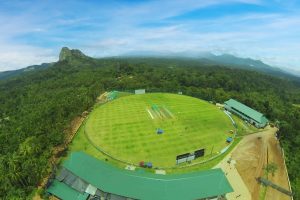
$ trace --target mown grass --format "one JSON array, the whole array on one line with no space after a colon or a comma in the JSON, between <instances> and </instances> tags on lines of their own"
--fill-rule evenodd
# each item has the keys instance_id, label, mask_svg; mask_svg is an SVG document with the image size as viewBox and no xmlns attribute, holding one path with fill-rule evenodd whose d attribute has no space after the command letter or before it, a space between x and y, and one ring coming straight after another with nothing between
<instances>
[{"instance_id":1,"label":"mown grass","mask_svg":"<svg viewBox=\"0 0 300 200\"><path fill-rule=\"evenodd\" d=\"M82 125L78 131L76 136L72 142L69 147L69 153L76 151L83 151L101 160L104 160L111 164L120 168L125 168L126 164L116 161L105 155L91 145L91 144L87 138L84 131L86 123L91 123L90 117L89 119L85 120ZM176 157L172 156L172 163L168 167L172 167L169 169L167 169L167 173L185 173L194 171L205 170L212 168L216 165L238 144L242 137L238 137L240 138L236 138L234 142L226 153L208 162L191 166L188 163L177 166L175 166L175 158ZM204 105L209 107L209 109L202 109L202 113L214 111L215 115L225 116L225 118L221 118L225 123L225 124L229 123L227 129L220 135L216 134L222 139L220 147L224 147L225 143L224 142L225 138L230 135L227 131L233 129L232 124L231 126L230 121L224 113L216 107L203 101L189 97L185 98L190 98L189 101L197 101L201 102L201 106L204 107ZM238 125L238 135L245 135L259 131L256 128L251 126L247 128L242 129L241 126L244 122L236 116L232 116ZM191 164L210 158L210 151L208 151L212 149L207 148L206 155L204 158L195 160ZM171 105L172 101L165 99L163 102L169 102L168 107L175 115L176 112ZM185 109L188 107L186 103L182 102L178 105L178 98L175 107L185 107ZM192 145L193 140L190 144L186 144L186 148L179 146L181 148L189 152ZM95 105L93 113L98 110L106 105ZM166 143L155 144L161 147L160 150L164 151L163 147ZM204 121L207 123L207 119L204 118L201 125L207 128L209 124L203 125ZM215 156L218 151L216 147L211 156ZM153 136L158 136L155 138L166 135L157 135L154 130ZM187 111L186 111L184 116L186 121L188 116ZM214 134L213 132L208 131L205 135L212 136L208 134L210 133ZM122 103L127 105L129 101L122 101ZM158 124L163 122L156 121L152 123ZM146 142L142 137L140 142ZM174 149L178 148L178 146L173 145ZM173 138L171 136L165 139L171 139ZM187 167L180 168L179 166L185 166L186 165ZM201 135L202 131L199 131L198 134ZM177 119L171 119L172 122ZM131 98L129 102L133 102ZM177 111L178 115L181 111ZM111 145L111 141L107 143ZM118 100L115 100L109 103L111 103ZM216 138L212 137L213 141ZM141 160L138 157L137 161ZM211 117L212 120L216 118ZM167 106L167 104L165 103L164 106ZM167 94L168 97L171 94ZM147 101L149 105L149 100L147 100ZM162 97L159 99L163 100ZM201 114L198 109L197 111ZM144 151L143 154L138 155L144 155ZM118 107L115 109L118 110ZM153 163L154 164L153 160L151 160ZM190 106L194 104L190 104ZM219 123L213 122L217 124ZM171 151L167 151L168 153Z\"/></svg>"},{"instance_id":2,"label":"mown grass","mask_svg":"<svg viewBox=\"0 0 300 200\"><path fill-rule=\"evenodd\" d=\"M190 152L202 148L206 148L206 156L200 159L207 159L221 151L227 145L225 141L229 135L229 130L233 129L231 122L227 116L219 109L213 105L201 100L187 96L161 93L153 93L155 94L134 95L123 97L107 103L93 110L86 123L86 131L89 137L95 145L113 156L125 161L132 163L137 164L141 161L151 161L155 167L170 167L175 165L175 159L177 155ZM166 106L173 114L175 118L169 119L152 119L147 111L154 104L160 106ZM156 132L157 127L163 129L164 133L159 136ZM88 143L82 145L84 149L88 147Z\"/></svg>"},{"instance_id":3,"label":"mown grass","mask_svg":"<svg viewBox=\"0 0 300 200\"><path fill-rule=\"evenodd\" d=\"M69 154L73 152L79 151L83 151L90 155L92 155L97 158L101 160L103 160L111 164L120 168L125 168L126 166L127 165L120 162L114 160L100 152L90 144L86 137L84 133L84 124L83 124L78 131L76 137L72 142L69 147ZM168 174L185 173L197 171L210 169L214 167L216 165L222 160L223 160L226 155L231 152L232 149L239 143L242 138L236 138L231 146L228 150L227 152L212 160L204 163L191 166L188 164L185 165L186 167L181 168L182 165L169 169L166 170ZM195 160L190 163L192 164L199 161L200 160ZM152 171L154 170L150 170L148 171Z\"/></svg>"},{"instance_id":4,"label":"mown grass","mask_svg":"<svg viewBox=\"0 0 300 200\"><path fill-rule=\"evenodd\" d=\"M247 123L243 120L237 116L233 114L231 115L233 119L237 125L237 128L238 136L242 136L247 135L252 133L261 131L263 129L258 129L252 125L248 123Z\"/></svg>"},{"instance_id":5,"label":"mown grass","mask_svg":"<svg viewBox=\"0 0 300 200\"><path fill-rule=\"evenodd\" d=\"M214 159L204 163L194 165L190 165L199 161L195 160L190 163L192 164L186 164L186 167L182 168L176 167L172 169L167 170L167 172L172 174L175 173L185 173L198 171L211 169L224 159L224 157L230 153L235 146L239 143L242 138L236 138L233 143L227 151L223 154L219 156Z\"/></svg>"}]
</instances>

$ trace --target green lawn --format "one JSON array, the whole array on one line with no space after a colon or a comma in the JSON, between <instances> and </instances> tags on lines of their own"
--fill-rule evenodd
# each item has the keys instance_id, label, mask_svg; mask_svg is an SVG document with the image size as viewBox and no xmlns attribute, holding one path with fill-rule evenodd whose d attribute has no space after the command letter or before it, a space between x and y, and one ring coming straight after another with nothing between
<instances>
[{"instance_id":1,"label":"green lawn","mask_svg":"<svg viewBox=\"0 0 300 200\"><path fill-rule=\"evenodd\" d=\"M237 128L238 136L242 136L250 134L256 132L262 131L262 129L258 129L254 126L248 123L247 123L243 120L237 116L233 114L231 115L233 119L237 125Z\"/></svg>"},{"instance_id":2,"label":"green lawn","mask_svg":"<svg viewBox=\"0 0 300 200\"><path fill-rule=\"evenodd\" d=\"M132 163L137 164L141 161L151 161L155 167L174 167L176 155L191 152L200 148L205 148L206 154L203 158L196 160L206 159L216 154L227 145L225 141L230 134L228 132L233 129L230 119L219 109L215 106L204 101L194 98L182 95L159 93L139 95L131 95L117 99L95 108L86 122L85 129L88 136L96 146L115 157ZM74 139L71 149L76 150L84 150L93 155L99 155L98 150L92 147L82 133ZM173 118L168 117L156 118L152 119L151 114L151 105L156 105L161 108L166 108L172 113ZM163 129L164 133L159 136L156 132L157 127Z\"/></svg>"}]
</instances>

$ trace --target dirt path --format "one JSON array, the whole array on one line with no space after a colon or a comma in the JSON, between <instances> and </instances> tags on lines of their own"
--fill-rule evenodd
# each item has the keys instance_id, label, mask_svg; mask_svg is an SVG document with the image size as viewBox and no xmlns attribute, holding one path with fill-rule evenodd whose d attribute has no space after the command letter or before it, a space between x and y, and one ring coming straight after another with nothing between
<instances>
[{"instance_id":1,"label":"dirt path","mask_svg":"<svg viewBox=\"0 0 300 200\"><path fill-rule=\"evenodd\" d=\"M108 92L106 92L102 93L98 98L97 96L97 102L103 103L107 101L107 98Z\"/></svg>"},{"instance_id":2,"label":"dirt path","mask_svg":"<svg viewBox=\"0 0 300 200\"><path fill-rule=\"evenodd\" d=\"M214 167L215 168L221 168L225 174L234 191L235 192L229 193L225 197L229 200L233 200L237 199L242 200L249 200L251 199L251 195L248 189L238 172L235 166L235 162L234 161L229 163L228 162L232 155L230 154L228 154L219 164Z\"/></svg>"},{"instance_id":3,"label":"dirt path","mask_svg":"<svg viewBox=\"0 0 300 200\"><path fill-rule=\"evenodd\" d=\"M245 136L231 154L232 154L232 159L236 161L236 167L238 172L242 178L248 189L251 194L253 200L258 200L259 198L260 186L257 182L255 178L263 176L264 172L263 168L267 163L267 158L269 163L272 162L276 163L278 165L278 169L273 178L272 175L269 175L269 179L276 184L277 184L286 189L289 189L287 175L285 171L285 168L280 147L274 135L277 129L273 128L269 128L265 131L246 136ZM288 200L291 198L283 194L278 191L268 187L266 196L266 200Z\"/></svg>"}]
</instances>

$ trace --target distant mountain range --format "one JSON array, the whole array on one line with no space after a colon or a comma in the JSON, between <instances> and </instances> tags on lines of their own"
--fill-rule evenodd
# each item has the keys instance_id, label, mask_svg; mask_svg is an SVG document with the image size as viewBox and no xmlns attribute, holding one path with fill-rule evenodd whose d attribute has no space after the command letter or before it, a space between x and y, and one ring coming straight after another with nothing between
<instances>
[{"instance_id":1,"label":"distant mountain range","mask_svg":"<svg viewBox=\"0 0 300 200\"><path fill-rule=\"evenodd\" d=\"M176 58L195 59L207 64L220 65L232 68L235 68L256 71L261 72L278 77L282 77L296 79L300 78L300 71L292 70L286 70L276 67L271 66L262 62L262 61L249 58L241 58L230 54L226 54L216 55L212 53L208 52L202 52L198 53L192 52L187 52L173 53L163 52L159 53L148 51L142 52L132 52L125 54L121 56L130 57L136 57L140 56L145 57L157 57Z\"/></svg>"},{"instance_id":2,"label":"distant mountain range","mask_svg":"<svg viewBox=\"0 0 300 200\"><path fill-rule=\"evenodd\" d=\"M43 63L40 65L32 65L25 68L23 68L21 69L8 71L0 72L0 80L6 79L19 75L29 72L39 70L44 69L48 67L53 65L53 63Z\"/></svg>"},{"instance_id":3,"label":"distant mountain range","mask_svg":"<svg viewBox=\"0 0 300 200\"><path fill-rule=\"evenodd\" d=\"M148 57L163 58L189 59L200 62L210 65L218 65L226 67L256 71L278 77L291 79L296 80L300 80L300 72L294 71L289 72L285 70L275 67L266 64L259 60L255 60L250 58L243 58L237 57L233 55L228 54L216 55L210 52L194 53L187 52L183 53L160 53L148 52L142 51L144 52L133 52L121 55L117 57L132 57L130 58L139 57ZM22 69L14 70L10 71L0 72L0 80L10 78L34 70L41 70L47 68L55 63L44 63L40 65L33 65ZM81 51L77 50L71 50L66 47L63 47L60 53L59 60L68 59L73 54L77 56L84 57L89 57L84 55Z\"/></svg>"},{"instance_id":4,"label":"distant mountain range","mask_svg":"<svg viewBox=\"0 0 300 200\"><path fill-rule=\"evenodd\" d=\"M236 68L246 69L249 70L253 70L261 72L280 77L287 77L296 76L290 72L283 70L279 68L268 65L259 60L255 60L250 58L240 58L229 54L217 55L211 54L207 54L207 56L202 58L207 59L220 65L225 65L229 67ZM298 74L298 77L300 77L300 74Z\"/></svg>"}]
</instances>

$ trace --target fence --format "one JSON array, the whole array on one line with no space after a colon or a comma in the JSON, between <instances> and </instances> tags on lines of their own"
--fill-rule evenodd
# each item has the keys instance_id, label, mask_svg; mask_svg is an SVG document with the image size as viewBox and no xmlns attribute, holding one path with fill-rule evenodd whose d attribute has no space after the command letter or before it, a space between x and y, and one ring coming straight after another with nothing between
<instances>
[{"instance_id":1,"label":"fence","mask_svg":"<svg viewBox=\"0 0 300 200\"><path fill-rule=\"evenodd\" d=\"M279 191L280 191L280 192L292 197L293 194L291 194L293 193L275 184L268 180L261 177L257 178L257 180L262 184L266 186L269 186Z\"/></svg>"},{"instance_id":2,"label":"fence","mask_svg":"<svg viewBox=\"0 0 300 200\"><path fill-rule=\"evenodd\" d=\"M285 160L285 155L283 147L282 149L281 147L283 160L284 161L285 171L287 175L288 183L290 191L292 192L292 190L290 182L289 175L287 169L286 163ZM291 200L293 200L293 196L291 196Z\"/></svg>"}]
</instances>

